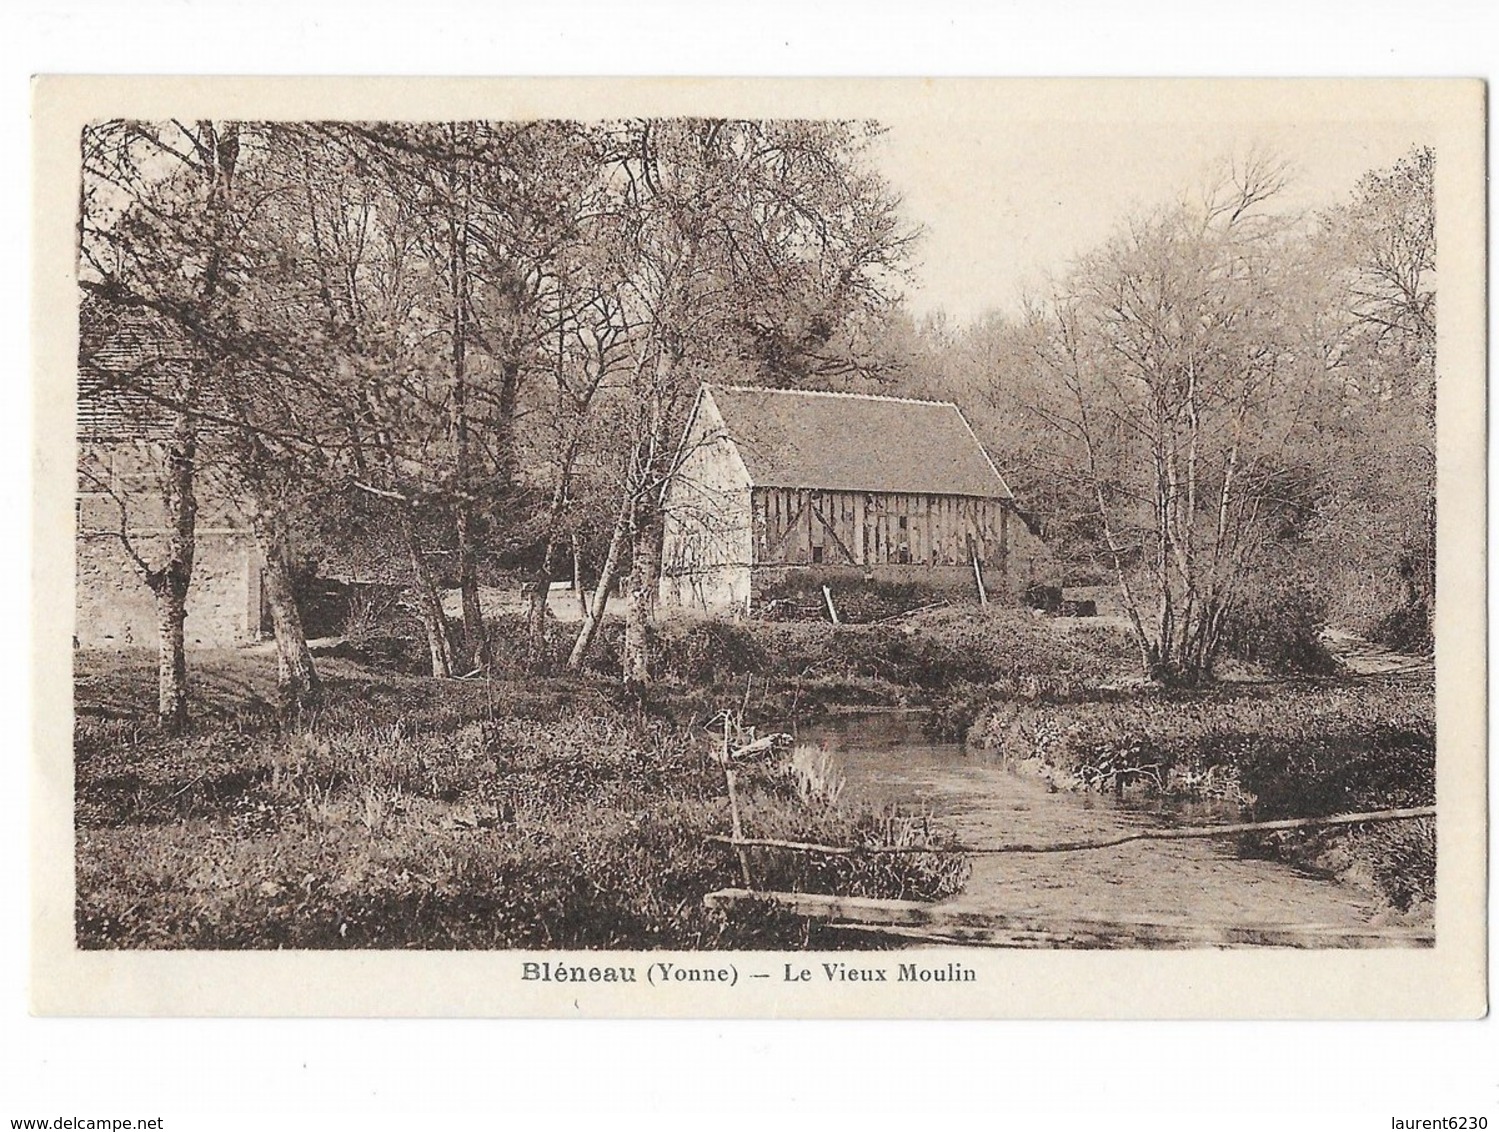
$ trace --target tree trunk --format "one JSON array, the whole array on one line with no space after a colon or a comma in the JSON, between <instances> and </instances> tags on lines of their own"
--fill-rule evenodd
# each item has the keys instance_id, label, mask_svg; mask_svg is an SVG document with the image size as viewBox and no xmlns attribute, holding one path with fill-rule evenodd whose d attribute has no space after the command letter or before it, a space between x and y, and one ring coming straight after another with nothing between
<instances>
[{"instance_id":1,"label":"tree trunk","mask_svg":"<svg viewBox=\"0 0 1499 1132\"><path fill-rule=\"evenodd\" d=\"M549 536L546 543L541 564L532 578L533 589L527 612L527 646L529 658L534 662L542 658L545 646L545 633L550 587L554 570L555 540Z\"/></svg>"},{"instance_id":2,"label":"tree trunk","mask_svg":"<svg viewBox=\"0 0 1499 1132\"><path fill-rule=\"evenodd\" d=\"M1422 587L1423 611L1426 623L1426 645L1428 650L1434 651L1435 612L1436 600L1437 534L1436 497L1434 489L1428 496L1423 507L1423 525L1424 543L1420 575Z\"/></svg>"},{"instance_id":3,"label":"tree trunk","mask_svg":"<svg viewBox=\"0 0 1499 1132\"><path fill-rule=\"evenodd\" d=\"M148 579L156 600L159 630L158 695L158 717L162 728L170 734L177 734L184 730L189 721L186 678L185 648L186 597L190 578L190 569L185 572L175 564Z\"/></svg>"},{"instance_id":4,"label":"tree trunk","mask_svg":"<svg viewBox=\"0 0 1499 1132\"><path fill-rule=\"evenodd\" d=\"M447 666L450 673L455 665L466 673L476 664L487 667L490 657L479 595L471 532L473 501L470 492L471 479L468 404L469 376L467 362L470 287L468 251L469 227L468 172L456 158L448 172L449 295L450 301L450 354L453 389L450 410L450 429L453 446L456 496L455 537L463 623L455 643L442 617L442 635L448 642ZM437 654L434 650L434 675L438 671Z\"/></svg>"},{"instance_id":5,"label":"tree trunk","mask_svg":"<svg viewBox=\"0 0 1499 1132\"><path fill-rule=\"evenodd\" d=\"M563 458L560 474L549 505L544 536L544 550L541 563L533 581L535 586L528 614L527 636L529 653L533 660L541 656L544 644L545 622L550 586L554 575L559 530L567 509L573 467L581 434L581 429L569 445ZM576 549L576 536L572 544Z\"/></svg>"},{"instance_id":6,"label":"tree trunk","mask_svg":"<svg viewBox=\"0 0 1499 1132\"><path fill-rule=\"evenodd\" d=\"M623 676L629 686L643 687L652 680L652 632L660 573L664 530L660 505L654 497L646 497L637 505L632 532L632 565L623 656Z\"/></svg>"},{"instance_id":7,"label":"tree trunk","mask_svg":"<svg viewBox=\"0 0 1499 1132\"><path fill-rule=\"evenodd\" d=\"M441 595L418 539L410 516L403 507L401 514L402 529L406 542L412 570L412 590L416 600L418 615L427 633L433 676L445 678L454 675L454 649L450 626L443 610Z\"/></svg>"},{"instance_id":8,"label":"tree trunk","mask_svg":"<svg viewBox=\"0 0 1499 1132\"><path fill-rule=\"evenodd\" d=\"M515 418L517 409L521 366L519 361L512 357L507 357L501 362L496 417L493 427L496 433L495 444L498 452L499 470L499 487L506 492L514 486L519 468L519 456L515 440Z\"/></svg>"},{"instance_id":9,"label":"tree trunk","mask_svg":"<svg viewBox=\"0 0 1499 1132\"><path fill-rule=\"evenodd\" d=\"M197 509L195 492L196 424L190 412L177 413L164 471L163 500L169 530L165 565L147 573L146 580L156 599L159 629L159 678L158 715L162 727L173 734L181 731L188 723L185 650L186 601L194 566Z\"/></svg>"},{"instance_id":10,"label":"tree trunk","mask_svg":"<svg viewBox=\"0 0 1499 1132\"><path fill-rule=\"evenodd\" d=\"M589 653L606 609L608 596L617 578L620 559L629 528L629 505L627 501L623 506L616 522L590 605L581 623L579 632L566 664L570 670L578 670Z\"/></svg>"},{"instance_id":11,"label":"tree trunk","mask_svg":"<svg viewBox=\"0 0 1499 1132\"><path fill-rule=\"evenodd\" d=\"M574 595L579 604L580 616L586 616L588 611L588 603L582 584L582 556L576 531L570 537Z\"/></svg>"},{"instance_id":12,"label":"tree trunk","mask_svg":"<svg viewBox=\"0 0 1499 1132\"><path fill-rule=\"evenodd\" d=\"M278 658L278 691L282 709L289 713L298 713L315 708L321 700L321 682L307 642L304 625L295 598L285 539L273 519L257 516L253 525L265 564L264 577L264 594L270 611Z\"/></svg>"},{"instance_id":13,"label":"tree trunk","mask_svg":"<svg viewBox=\"0 0 1499 1132\"><path fill-rule=\"evenodd\" d=\"M463 619L462 630L461 666L466 670L474 666L487 668L492 660L489 638L484 622L470 529L469 508L466 501L460 501L456 525L458 566Z\"/></svg>"}]
</instances>

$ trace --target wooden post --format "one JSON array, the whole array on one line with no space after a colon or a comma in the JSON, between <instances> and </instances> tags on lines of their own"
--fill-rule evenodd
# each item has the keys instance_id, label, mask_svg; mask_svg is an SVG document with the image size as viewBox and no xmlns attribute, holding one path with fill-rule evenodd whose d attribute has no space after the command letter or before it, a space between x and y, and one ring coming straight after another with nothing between
<instances>
[{"instance_id":1,"label":"wooden post","mask_svg":"<svg viewBox=\"0 0 1499 1132\"><path fill-rule=\"evenodd\" d=\"M936 563L936 551L934 546L932 512L932 501L930 496L922 496L922 519L924 550L924 565L930 566Z\"/></svg>"},{"instance_id":2,"label":"wooden post","mask_svg":"<svg viewBox=\"0 0 1499 1132\"><path fill-rule=\"evenodd\" d=\"M999 552L1000 568L1002 576L1008 584L1009 574L1009 519L1010 509L1007 505L1001 504L999 516Z\"/></svg>"},{"instance_id":3,"label":"wooden post","mask_svg":"<svg viewBox=\"0 0 1499 1132\"><path fill-rule=\"evenodd\" d=\"M822 590L830 617L833 625L837 626L841 624L839 617L834 604L829 585L823 584Z\"/></svg>"},{"instance_id":4,"label":"wooden post","mask_svg":"<svg viewBox=\"0 0 1499 1132\"><path fill-rule=\"evenodd\" d=\"M802 511L804 519L803 527L798 536L805 539L802 561L811 564L814 533L814 527L812 511L814 503L815 495L812 491L804 491L802 495Z\"/></svg>"},{"instance_id":5,"label":"wooden post","mask_svg":"<svg viewBox=\"0 0 1499 1132\"><path fill-rule=\"evenodd\" d=\"M987 595L983 579L981 566L973 535L970 533L967 537L967 546L971 558L979 600L981 607L986 607L988 603Z\"/></svg>"},{"instance_id":6,"label":"wooden post","mask_svg":"<svg viewBox=\"0 0 1499 1132\"><path fill-rule=\"evenodd\" d=\"M742 823L737 795L736 778L732 763L730 738L731 716L725 711L723 741L721 760L725 773L727 790L731 813L731 828L745 886L749 889L754 889L746 848L740 843L743 839Z\"/></svg>"},{"instance_id":7,"label":"wooden post","mask_svg":"<svg viewBox=\"0 0 1499 1132\"><path fill-rule=\"evenodd\" d=\"M853 527L855 542L854 546L857 564L862 566L867 565L868 557L868 541L866 529L865 508L865 498L863 493L855 492L853 496Z\"/></svg>"}]
</instances>

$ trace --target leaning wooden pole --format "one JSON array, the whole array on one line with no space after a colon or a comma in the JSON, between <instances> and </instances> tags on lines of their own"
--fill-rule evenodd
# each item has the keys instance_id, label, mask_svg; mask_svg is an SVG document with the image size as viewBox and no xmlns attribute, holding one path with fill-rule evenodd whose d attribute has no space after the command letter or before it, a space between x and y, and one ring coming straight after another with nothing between
<instances>
[{"instance_id":1,"label":"leaning wooden pole","mask_svg":"<svg viewBox=\"0 0 1499 1132\"><path fill-rule=\"evenodd\" d=\"M814 843L735 837L710 836L710 840L733 845L742 852L744 847L762 847L831 855L948 853L981 855L1015 853L1034 854L1094 850L1141 841L1188 840L1252 833L1433 818L1437 807L1427 806L1338 815L1207 826L1144 830L1102 839L1034 844L1020 843L986 846L950 846L938 847L914 845L833 846Z\"/></svg>"},{"instance_id":2,"label":"leaning wooden pole","mask_svg":"<svg viewBox=\"0 0 1499 1132\"><path fill-rule=\"evenodd\" d=\"M986 607L988 603L987 591L983 579L979 554L973 537L970 533L966 539L966 545L971 560L973 572L975 579L978 599L981 607Z\"/></svg>"}]
</instances>

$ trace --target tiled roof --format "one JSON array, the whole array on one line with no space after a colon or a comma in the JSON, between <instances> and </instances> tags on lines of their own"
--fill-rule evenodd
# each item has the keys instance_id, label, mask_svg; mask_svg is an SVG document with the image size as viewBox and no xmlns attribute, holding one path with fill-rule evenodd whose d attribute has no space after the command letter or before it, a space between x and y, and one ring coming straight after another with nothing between
<instances>
[{"instance_id":1,"label":"tiled roof","mask_svg":"<svg viewBox=\"0 0 1499 1132\"><path fill-rule=\"evenodd\" d=\"M867 395L710 385L706 388L756 486L815 488L826 490L955 495L1008 499L1013 495L955 404Z\"/></svg>"},{"instance_id":2,"label":"tiled roof","mask_svg":"<svg viewBox=\"0 0 1499 1132\"><path fill-rule=\"evenodd\" d=\"M169 385L171 370L188 365L186 352L157 320L132 312L121 312L107 325L80 343L78 374L77 433L81 439L140 439L160 436L165 430L164 415L159 403L148 394L164 382Z\"/></svg>"}]
</instances>

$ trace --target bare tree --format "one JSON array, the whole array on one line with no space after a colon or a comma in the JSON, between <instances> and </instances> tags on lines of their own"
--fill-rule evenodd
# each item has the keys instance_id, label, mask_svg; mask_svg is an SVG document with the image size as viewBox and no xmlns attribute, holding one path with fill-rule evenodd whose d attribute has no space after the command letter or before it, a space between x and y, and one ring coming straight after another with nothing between
<instances>
[{"instance_id":1,"label":"bare tree","mask_svg":"<svg viewBox=\"0 0 1499 1132\"><path fill-rule=\"evenodd\" d=\"M1390 635L1395 642L1431 648L1436 584L1436 457L1435 412L1438 370L1436 316L1435 152L1430 147L1414 149L1390 168L1371 171L1359 180L1348 202L1322 215L1319 236L1320 265L1330 293L1323 299L1327 368L1340 376L1347 457L1340 466L1339 489L1350 513L1346 521L1331 520L1337 540L1355 550L1364 569L1377 562L1395 573L1402 591L1402 607L1392 612L1402 624Z\"/></svg>"},{"instance_id":2,"label":"bare tree","mask_svg":"<svg viewBox=\"0 0 1499 1132\"><path fill-rule=\"evenodd\" d=\"M1269 544L1266 532L1294 466L1291 454L1306 426L1311 385L1286 318L1282 300L1293 231L1265 208L1284 186L1284 171L1273 162L1259 156L1230 169L1203 197L1130 224L1101 251L1084 261L1044 313L1034 313L1037 357L1056 382L1058 395L1044 412L1076 444L1145 671L1155 680L1192 684L1211 676L1240 587Z\"/></svg>"},{"instance_id":3,"label":"bare tree","mask_svg":"<svg viewBox=\"0 0 1499 1132\"><path fill-rule=\"evenodd\" d=\"M651 680L650 632L660 575L663 537L662 499L681 462L677 440L698 383L725 373L781 382L831 373L837 366L836 337L858 311L881 307L900 276L901 257L913 234L901 227L897 200L880 179L864 168L862 155L871 130L853 123L676 120L621 123L613 133L610 172L617 203L600 237L612 250L621 322L630 343L631 364L612 404L625 445L615 523L595 604L597 611L612 580L610 568L629 555L630 571L623 666L626 682L639 685ZM568 663L578 667L590 646L599 619L589 611Z\"/></svg>"},{"instance_id":4,"label":"bare tree","mask_svg":"<svg viewBox=\"0 0 1499 1132\"><path fill-rule=\"evenodd\" d=\"M361 447L375 440L400 449L383 460L386 483L362 488L381 492L399 507L436 673L445 675L489 660L478 589L477 556L487 515L515 488L520 451L515 425L525 377L548 369L546 354L558 289L558 262L582 240L578 223L591 204L588 188L599 172L590 131L567 123L452 122L433 125L359 124L321 126L319 131L333 149L351 155L385 200L377 226L390 229L385 240L360 247L361 257L387 258L384 275L400 281L402 339L388 361L404 368L401 394L389 401L388 429L364 430ZM455 636L442 611L438 577L421 532L440 511L451 520L450 550L462 606L462 633ZM441 345L441 366L432 351Z\"/></svg>"},{"instance_id":5,"label":"bare tree","mask_svg":"<svg viewBox=\"0 0 1499 1132\"><path fill-rule=\"evenodd\" d=\"M189 721L184 627L196 545L197 485L204 408L225 363L225 291L232 286L240 219L244 210L234 191L242 143L238 122L150 123L113 121L86 128L83 133L79 236L80 283L94 301L146 316L181 347L180 364L140 371L131 390L160 425L159 489L167 533L147 549L128 542L123 522L121 538L155 598L159 624L158 715L164 727L178 731Z\"/></svg>"}]
</instances>

